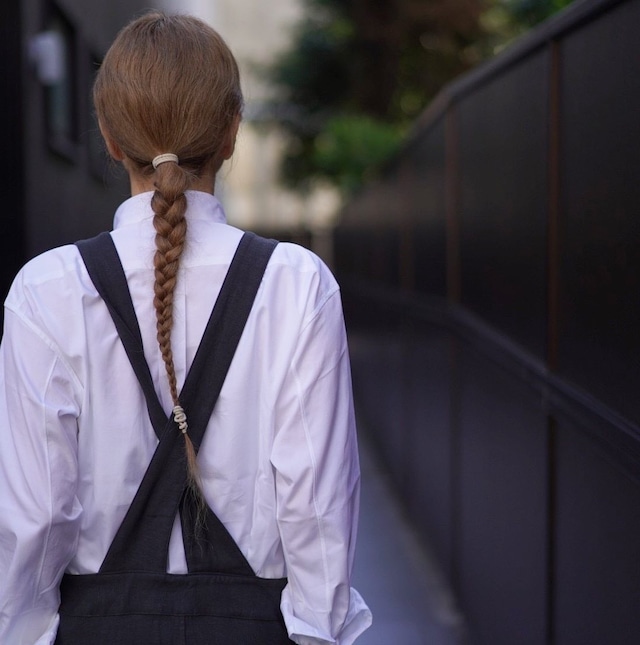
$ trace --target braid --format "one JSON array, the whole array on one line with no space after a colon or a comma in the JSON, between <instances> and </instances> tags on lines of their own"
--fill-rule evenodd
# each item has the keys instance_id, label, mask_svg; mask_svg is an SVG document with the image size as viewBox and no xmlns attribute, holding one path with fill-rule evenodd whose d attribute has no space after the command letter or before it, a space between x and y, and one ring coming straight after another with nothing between
<instances>
[{"instance_id":1,"label":"braid","mask_svg":"<svg viewBox=\"0 0 640 645\"><path fill-rule=\"evenodd\" d=\"M171 346L171 333L173 325L173 303L180 258L184 248L186 233L186 221L184 214L186 207L184 194L178 199L171 203L156 190L152 202L154 213L154 226L156 230L156 250L154 258L155 279L154 290L154 305L156 312L157 339L166 368L173 404L178 405L177 386Z\"/></svg>"},{"instance_id":2,"label":"braid","mask_svg":"<svg viewBox=\"0 0 640 645\"><path fill-rule=\"evenodd\" d=\"M153 224L156 231L156 251L154 257L154 306L156 313L157 340L165 366L174 408L180 405L171 342L171 334L173 326L173 304L180 260L185 246L187 223L185 216L187 201L185 192L189 184L189 175L175 163L163 163L156 170L156 189L151 203L154 214ZM187 458L188 478L189 485L200 504L204 501L201 493L200 480L195 450L185 425L183 433Z\"/></svg>"}]
</instances>

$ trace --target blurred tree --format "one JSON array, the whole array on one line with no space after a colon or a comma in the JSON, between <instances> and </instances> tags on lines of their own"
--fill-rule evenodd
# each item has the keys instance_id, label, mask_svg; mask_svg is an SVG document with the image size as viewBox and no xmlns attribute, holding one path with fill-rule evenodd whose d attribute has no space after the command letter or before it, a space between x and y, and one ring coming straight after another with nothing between
<instances>
[{"instance_id":1,"label":"blurred tree","mask_svg":"<svg viewBox=\"0 0 640 645\"><path fill-rule=\"evenodd\" d=\"M277 117L287 131L289 142L283 164L283 179L290 185L304 191L317 176L327 178L346 191L353 190L395 151L408 127L443 86L453 78L489 56L523 30L570 2L566 0L488 0L493 3L488 7L485 0L305 0L306 17L298 27L292 46L268 72L281 91L281 100L275 107Z\"/></svg>"},{"instance_id":2,"label":"blurred tree","mask_svg":"<svg viewBox=\"0 0 640 645\"><path fill-rule=\"evenodd\" d=\"M530 29L571 4L574 0L490 0L481 18L483 29L482 47L485 58L498 53L507 46L515 39Z\"/></svg>"},{"instance_id":3,"label":"blurred tree","mask_svg":"<svg viewBox=\"0 0 640 645\"><path fill-rule=\"evenodd\" d=\"M378 168L398 147L400 140L398 127L363 115L344 115L335 117L328 121L324 129L314 140L313 151L311 159L314 171L331 181L346 193L352 192Z\"/></svg>"},{"instance_id":4,"label":"blurred tree","mask_svg":"<svg viewBox=\"0 0 640 645\"><path fill-rule=\"evenodd\" d=\"M572 0L505 0L507 10L514 24L521 29L531 28L571 4Z\"/></svg>"}]
</instances>

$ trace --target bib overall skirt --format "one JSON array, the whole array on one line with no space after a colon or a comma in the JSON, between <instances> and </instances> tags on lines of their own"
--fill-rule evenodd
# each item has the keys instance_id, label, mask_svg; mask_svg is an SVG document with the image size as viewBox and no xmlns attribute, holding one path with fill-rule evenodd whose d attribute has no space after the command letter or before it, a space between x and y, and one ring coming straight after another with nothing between
<instances>
[{"instance_id":1,"label":"bib overall skirt","mask_svg":"<svg viewBox=\"0 0 640 645\"><path fill-rule=\"evenodd\" d=\"M105 234L77 244L97 290L106 303L146 398L148 410L159 443L141 484L97 574L64 576L61 585L60 625L55 645L291 645L280 610L280 597L287 580L258 578L222 523L208 506L202 505L187 484L184 440L172 415L169 420L160 405L142 349L142 340L122 267L110 235ZM246 233L235 255L181 393L180 402L188 417L189 435L196 449L200 444L275 243ZM167 574L169 542L176 514L180 517L188 574Z\"/></svg>"}]
</instances>

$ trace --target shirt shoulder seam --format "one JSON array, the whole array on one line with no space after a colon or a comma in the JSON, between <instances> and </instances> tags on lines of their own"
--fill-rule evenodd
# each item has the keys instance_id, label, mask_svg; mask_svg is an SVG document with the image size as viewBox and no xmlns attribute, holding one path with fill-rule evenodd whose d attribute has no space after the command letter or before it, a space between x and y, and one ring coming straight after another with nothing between
<instances>
[{"instance_id":1,"label":"shirt shoulder seam","mask_svg":"<svg viewBox=\"0 0 640 645\"><path fill-rule=\"evenodd\" d=\"M27 317L23 313L9 305L5 304L5 310L12 312L20 322L33 333L52 351L56 358L68 373L75 385L80 391L84 390L82 383L69 363L64 357L56 343L50 338L36 325Z\"/></svg>"}]
</instances>

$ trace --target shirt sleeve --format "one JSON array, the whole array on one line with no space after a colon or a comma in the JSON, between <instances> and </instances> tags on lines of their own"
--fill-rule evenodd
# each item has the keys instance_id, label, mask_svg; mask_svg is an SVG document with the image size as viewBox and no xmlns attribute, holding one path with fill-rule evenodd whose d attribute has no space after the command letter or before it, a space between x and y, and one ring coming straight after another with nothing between
<instances>
[{"instance_id":1,"label":"shirt sleeve","mask_svg":"<svg viewBox=\"0 0 640 645\"><path fill-rule=\"evenodd\" d=\"M27 319L8 309L5 313L5 329L0 351L0 581L0 642L15 645L49 645L55 641L57 629L60 579L75 550L79 528L80 506L75 494L77 479L77 419L79 412L80 388L72 373L43 333Z\"/></svg>"},{"instance_id":2,"label":"shirt sleeve","mask_svg":"<svg viewBox=\"0 0 640 645\"><path fill-rule=\"evenodd\" d=\"M290 638L300 645L338 644L349 645L371 624L371 613L357 591L349 587L354 555L359 505L360 475L352 396L350 367L339 291L335 290L313 313L302 329L288 375L279 399L272 458L275 473L278 523L286 562L288 582L283 592L281 607Z\"/></svg>"}]
</instances>

